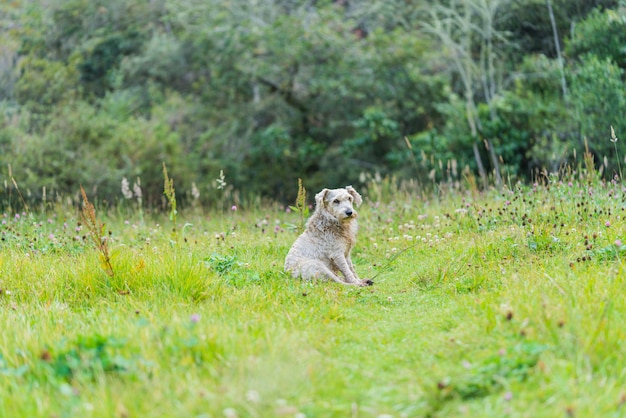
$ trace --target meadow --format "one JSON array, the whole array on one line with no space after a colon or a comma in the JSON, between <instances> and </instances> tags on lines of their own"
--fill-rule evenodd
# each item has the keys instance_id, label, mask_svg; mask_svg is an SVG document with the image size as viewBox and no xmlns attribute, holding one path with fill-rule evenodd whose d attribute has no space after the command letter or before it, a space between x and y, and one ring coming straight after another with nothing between
<instances>
[{"instance_id":1,"label":"meadow","mask_svg":"<svg viewBox=\"0 0 626 418\"><path fill-rule=\"evenodd\" d=\"M624 259L626 255L625 189L619 178L611 182L573 176L548 176L532 186L514 185L484 192L443 187L431 196L405 190L386 179L359 189L365 202L359 211L360 230L353 258L361 278L373 278L375 285L363 288L295 280L281 271L285 255L298 234L303 213L276 205L206 210L197 207L158 215L131 204L107 209L94 208L91 218L75 206L58 204L36 210L6 211L0 224L0 417L513 417L626 417L626 317Z\"/></svg>"}]
</instances>

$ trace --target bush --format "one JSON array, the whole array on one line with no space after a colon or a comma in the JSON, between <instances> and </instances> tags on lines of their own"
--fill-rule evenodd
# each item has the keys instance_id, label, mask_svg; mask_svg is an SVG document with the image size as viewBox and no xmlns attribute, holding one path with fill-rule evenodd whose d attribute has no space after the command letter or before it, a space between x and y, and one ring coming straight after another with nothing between
<instances>
[{"instance_id":1,"label":"bush","mask_svg":"<svg viewBox=\"0 0 626 418\"><path fill-rule=\"evenodd\" d=\"M194 178L194 169L183 162L181 144L179 138L159 112L159 108L155 108L155 112L159 117L149 118L127 114L122 117L123 109L128 104L116 103L116 98L108 98L107 104L99 109L81 101L59 108L43 132L29 134L22 132L14 137L2 157L2 164L5 168L10 164L13 169L13 175L23 189L36 198L42 198L44 186L49 196L57 192L63 195L67 193L77 194L80 184L101 200L115 201L121 197L120 187L122 178L141 178L141 184L147 203L155 205L160 205L163 189L162 162L166 162L177 184L189 188ZM122 94L120 100L125 100Z\"/></svg>"},{"instance_id":2,"label":"bush","mask_svg":"<svg viewBox=\"0 0 626 418\"><path fill-rule=\"evenodd\" d=\"M624 93L626 87L622 79L623 73L622 69L608 59L598 57L594 55L586 55L579 64L570 69L571 101L576 111L576 118L579 122L581 136L587 139L590 148L596 156L596 160L601 163L607 158L609 172L617 172L616 161L613 157L614 152L614 145L609 141L610 135L610 126L614 127L618 137L626 132L626 123L623 116L626 112L626 97ZM619 141L617 145L622 156L624 151L623 141Z\"/></svg>"}]
</instances>

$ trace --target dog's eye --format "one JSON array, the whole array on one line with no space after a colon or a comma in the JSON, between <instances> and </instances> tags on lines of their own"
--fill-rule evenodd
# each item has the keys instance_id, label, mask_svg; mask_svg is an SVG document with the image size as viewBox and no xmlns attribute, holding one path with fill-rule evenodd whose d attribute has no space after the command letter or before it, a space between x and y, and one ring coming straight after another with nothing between
<instances>
[{"instance_id":1,"label":"dog's eye","mask_svg":"<svg viewBox=\"0 0 626 418\"><path fill-rule=\"evenodd\" d=\"M335 204L339 204L340 203L339 199L336 199L332 202Z\"/></svg>"},{"instance_id":2,"label":"dog's eye","mask_svg":"<svg viewBox=\"0 0 626 418\"><path fill-rule=\"evenodd\" d=\"M351 203L353 199L351 196L350 197L349 195L348 199Z\"/></svg>"}]
</instances>

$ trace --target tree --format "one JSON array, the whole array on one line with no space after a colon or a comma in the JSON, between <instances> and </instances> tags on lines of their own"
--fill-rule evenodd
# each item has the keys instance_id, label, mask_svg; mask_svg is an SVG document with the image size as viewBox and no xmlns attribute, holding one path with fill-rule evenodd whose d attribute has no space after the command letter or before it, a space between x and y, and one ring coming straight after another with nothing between
<instances>
[{"instance_id":1,"label":"tree","mask_svg":"<svg viewBox=\"0 0 626 418\"><path fill-rule=\"evenodd\" d=\"M120 179L141 176L145 202L161 200L159 174L164 160L183 193L194 181L206 202L214 201L208 191L222 169L230 185L245 195L262 195L288 202L295 196L296 178L303 178L309 189L358 181L362 171L417 179L423 184L447 178L441 167L477 169L486 183L490 170L497 185L501 183L500 172L514 175L559 166L564 150L578 147L583 133L600 154L606 152L595 136L612 123L619 137L622 130L616 109L622 112L623 24L623 9L606 9L618 0L416 0L399 2L384 0L157 0L153 1L121 0L18 0L0 4L0 107L4 112L0 125L0 171L10 163L24 188L53 187L61 194L74 193L77 180L109 201L119 197ZM562 56L570 101L565 103L555 48L565 44ZM603 107L600 92L616 107Z\"/></svg>"},{"instance_id":2,"label":"tree","mask_svg":"<svg viewBox=\"0 0 626 418\"><path fill-rule=\"evenodd\" d=\"M499 32L495 26L495 20L500 9L506 4L508 0L453 0L447 5L437 4L428 8L428 20L422 24L424 31L428 34L439 40L452 64L455 72L461 80L462 92L465 102L465 116L473 140L472 147L479 172L485 186L487 180L478 146L481 140L482 124L476 103L481 100L487 104L492 121L497 117L494 102L502 86L498 81L502 67L497 65L501 58L499 45L505 45L508 41L504 33ZM494 174L496 185L500 186L502 182L497 154L491 137L482 137L486 143Z\"/></svg>"},{"instance_id":3,"label":"tree","mask_svg":"<svg viewBox=\"0 0 626 418\"><path fill-rule=\"evenodd\" d=\"M576 117L579 122L581 135L587 139L592 150L601 161L606 157L610 163L615 159L607 158L613 154L613 144L609 141L610 133L610 126L614 127L619 138L621 132L626 133L626 125L623 116L626 112L626 96L624 92L626 88L623 79L623 70L608 59L603 59L593 55L586 55L580 63L570 69L571 99L576 111ZM624 149L622 144L618 144L619 148Z\"/></svg>"},{"instance_id":4,"label":"tree","mask_svg":"<svg viewBox=\"0 0 626 418\"><path fill-rule=\"evenodd\" d=\"M570 58L574 59L587 54L593 54L602 58L608 58L622 69L626 69L626 2L624 5L618 9L603 10L595 9L583 20L575 25L572 32L572 36L568 41L566 45L566 52Z\"/></svg>"},{"instance_id":5,"label":"tree","mask_svg":"<svg viewBox=\"0 0 626 418\"><path fill-rule=\"evenodd\" d=\"M499 30L510 34L510 39L516 39L517 60L514 55L510 57L517 63L523 61L525 55L540 54L552 58L557 58L556 44L553 37L553 28L550 15L547 11L547 0L525 0L511 2L508 7L507 18L499 21L497 26ZM604 10L615 8L618 4L618 0L551 0L553 10L555 27L559 37L559 44L564 45L566 40L581 21L585 19L587 15L595 9Z\"/></svg>"}]
</instances>

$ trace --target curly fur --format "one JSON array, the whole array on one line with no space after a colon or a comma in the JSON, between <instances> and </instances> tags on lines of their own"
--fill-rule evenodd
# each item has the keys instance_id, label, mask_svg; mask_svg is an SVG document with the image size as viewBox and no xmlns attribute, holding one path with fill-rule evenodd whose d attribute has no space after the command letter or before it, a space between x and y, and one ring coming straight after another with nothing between
<instances>
[{"instance_id":1,"label":"curly fur","mask_svg":"<svg viewBox=\"0 0 626 418\"><path fill-rule=\"evenodd\" d=\"M351 186L338 189L324 189L316 195L316 207L314 212L307 222L305 231L297 238L286 257L284 269L292 273L292 277L300 277L304 279L323 279L332 280L342 284L364 286L371 285L372 281L359 279L350 257L351 251L355 244L358 227L357 220L358 215L354 207L358 207L363 202L360 194Z\"/></svg>"}]
</instances>

